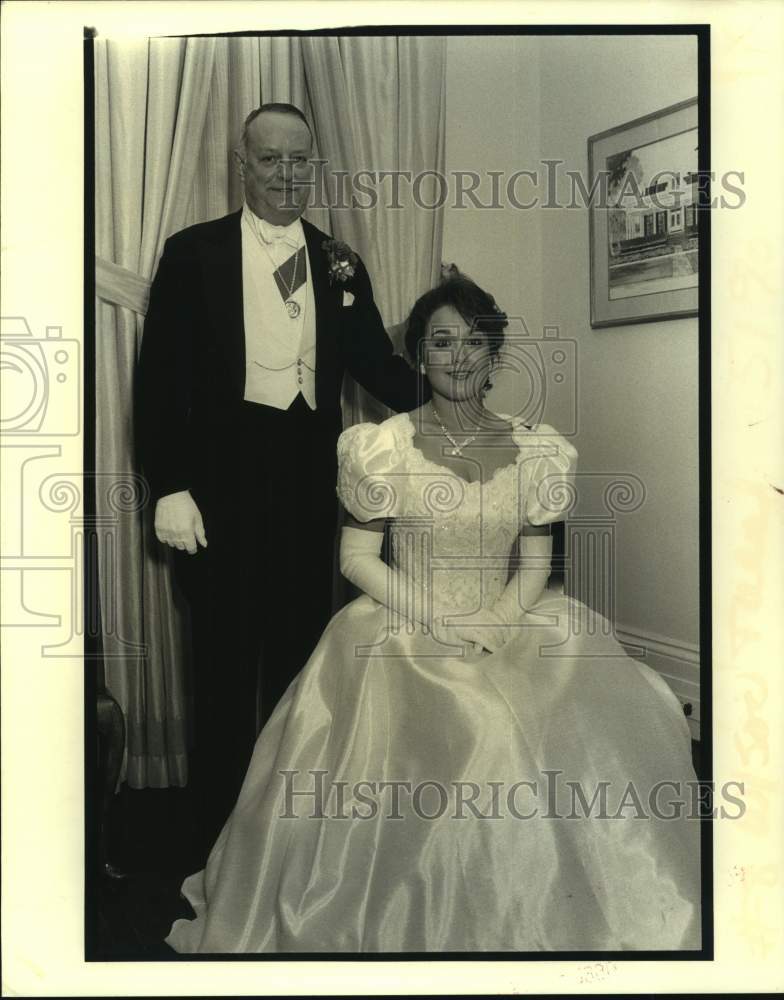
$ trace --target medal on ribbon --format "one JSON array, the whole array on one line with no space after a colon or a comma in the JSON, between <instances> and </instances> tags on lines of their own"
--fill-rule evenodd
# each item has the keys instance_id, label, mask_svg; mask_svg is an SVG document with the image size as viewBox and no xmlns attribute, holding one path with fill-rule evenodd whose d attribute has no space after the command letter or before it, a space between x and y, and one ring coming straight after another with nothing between
<instances>
[{"instance_id":1,"label":"medal on ribbon","mask_svg":"<svg viewBox=\"0 0 784 1000\"><path fill-rule=\"evenodd\" d=\"M295 319L299 316L301 309L300 305L293 298L294 293L304 284L306 276L306 269L304 263L305 246L302 246L290 257L273 272L276 284L283 300L285 307L290 318Z\"/></svg>"}]
</instances>

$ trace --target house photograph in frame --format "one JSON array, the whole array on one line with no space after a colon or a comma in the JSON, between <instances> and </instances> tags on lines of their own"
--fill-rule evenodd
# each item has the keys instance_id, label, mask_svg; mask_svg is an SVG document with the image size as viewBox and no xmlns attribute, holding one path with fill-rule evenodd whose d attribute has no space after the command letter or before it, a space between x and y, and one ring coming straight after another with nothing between
<instances>
[{"instance_id":1,"label":"house photograph in frame","mask_svg":"<svg viewBox=\"0 0 784 1000\"><path fill-rule=\"evenodd\" d=\"M602 327L697 315L699 258L698 247L698 137L697 98L695 98L590 137L588 143L590 183L602 194L590 207L591 249L591 326Z\"/></svg>"}]
</instances>

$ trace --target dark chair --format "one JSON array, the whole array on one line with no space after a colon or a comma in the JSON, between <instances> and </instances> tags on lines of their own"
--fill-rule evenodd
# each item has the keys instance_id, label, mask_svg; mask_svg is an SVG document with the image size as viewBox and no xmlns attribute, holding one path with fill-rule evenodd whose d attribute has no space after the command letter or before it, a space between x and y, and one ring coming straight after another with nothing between
<instances>
[{"instance_id":1,"label":"dark chair","mask_svg":"<svg viewBox=\"0 0 784 1000\"><path fill-rule=\"evenodd\" d=\"M125 746L125 721L121 708L105 686L103 679L99 678L96 702L98 748L97 759L97 789L100 799L98 818L99 826L99 859L100 874L111 879L123 878L124 874L111 860L109 847L110 833L110 812L120 772Z\"/></svg>"}]
</instances>

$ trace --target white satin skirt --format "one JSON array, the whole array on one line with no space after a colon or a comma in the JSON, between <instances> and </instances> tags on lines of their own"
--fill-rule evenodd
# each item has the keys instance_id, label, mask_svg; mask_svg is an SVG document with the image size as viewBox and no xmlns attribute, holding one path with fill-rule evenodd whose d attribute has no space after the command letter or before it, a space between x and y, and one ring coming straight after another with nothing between
<instances>
[{"instance_id":1,"label":"white satin skirt","mask_svg":"<svg viewBox=\"0 0 784 1000\"><path fill-rule=\"evenodd\" d=\"M582 606L561 595L545 595L533 620L498 653L462 658L419 631L391 630L388 610L364 595L335 615L310 659L286 693L259 737L238 801L210 854L205 870L188 877L182 889L197 916L175 922L166 942L180 953L298 953L687 950L700 948L699 823L690 804L696 780L691 761L689 729L677 698L655 671L629 657L611 635L575 635Z\"/></svg>"}]
</instances>

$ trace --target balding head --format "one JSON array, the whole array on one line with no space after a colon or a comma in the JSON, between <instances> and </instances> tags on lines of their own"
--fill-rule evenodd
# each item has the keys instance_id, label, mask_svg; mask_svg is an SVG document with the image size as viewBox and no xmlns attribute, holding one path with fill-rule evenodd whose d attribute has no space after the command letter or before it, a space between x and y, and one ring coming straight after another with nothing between
<instances>
[{"instance_id":1,"label":"balding head","mask_svg":"<svg viewBox=\"0 0 784 1000\"><path fill-rule=\"evenodd\" d=\"M269 102L262 105L250 112L243 123L240 140L240 147L243 151L247 147L248 131L253 121L261 115L267 113L287 114L295 118L304 124L307 128L312 140L312 131L308 122L303 112L297 107L291 104L279 102Z\"/></svg>"}]
</instances>

